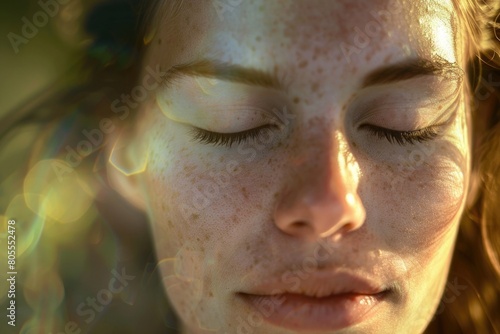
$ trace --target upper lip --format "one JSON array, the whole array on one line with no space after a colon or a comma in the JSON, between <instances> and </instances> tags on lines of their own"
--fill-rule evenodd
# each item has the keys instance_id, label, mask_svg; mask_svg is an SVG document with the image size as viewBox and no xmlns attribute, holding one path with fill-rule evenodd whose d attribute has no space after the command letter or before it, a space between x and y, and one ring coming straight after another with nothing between
<instances>
[{"instance_id":1,"label":"upper lip","mask_svg":"<svg viewBox=\"0 0 500 334\"><path fill-rule=\"evenodd\" d=\"M369 295L379 294L388 290L386 286L375 278L371 278L368 274L359 273L341 272L317 272L306 274L302 272L302 277L298 275L294 275L293 272L285 273L279 277L275 277L263 282L257 283L243 293L245 294L269 296L287 294L298 294L310 297L320 298L335 295L346 294Z\"/></svg>"}]
</instances>

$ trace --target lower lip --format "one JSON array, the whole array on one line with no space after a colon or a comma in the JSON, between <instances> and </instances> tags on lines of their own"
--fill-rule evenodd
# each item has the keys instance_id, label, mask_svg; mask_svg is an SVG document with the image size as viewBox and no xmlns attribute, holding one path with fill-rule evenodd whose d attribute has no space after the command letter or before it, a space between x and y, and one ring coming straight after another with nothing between
<instances>
[{"instance_id":1,"label":"lower lip","mask_svg":"<svg viewBox=\"0 0 500 334\"><path fill-rule=\"evenodd\" d=\"M266 295L260 295L240 294L244 301L260 314L264 320L276 326L288 329L297 330L337 330L357 324L367 319L384 300L386 298L389 291L384 291L377 294L370 295L352 294L354 293L334 295L328 297L318 298L295 294L284 294L272 296Z\"/></svg>"}]
</instances>

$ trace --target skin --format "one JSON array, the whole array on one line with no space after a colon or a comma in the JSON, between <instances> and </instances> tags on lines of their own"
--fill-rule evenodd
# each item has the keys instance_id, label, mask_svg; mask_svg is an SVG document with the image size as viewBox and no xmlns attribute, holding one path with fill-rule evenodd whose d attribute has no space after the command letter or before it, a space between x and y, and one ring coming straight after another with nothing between
<instances>
[{"instance_id":1,"label":"skin","mask_svg":"<svg viewBox=\"0 0 500 334\"><path fill-rule=\"evenodd\" d=\"M361 88L366 76L378 68L417 56L432 59L438 56L464 69L463 48L458 40L451 1L404 2L374 1L260 1L244 1L219 15L212 2L185 1L173 16L160 6L156 30L144 60L144 68L160 65L163 70L205 57L274 73L285 83L285 91L205 78L179 77L141 106L137 120L126 132L127 149L115 150L117 162L109 168L110 177L119 191L149 216L166 293L182 323L184 333L236 333L240 319L247 319L250 311L234 295L272 276L282 280L283 274L301 270L307 280L304 259L316 259L314 272L343 268L356 273L370 273L393 289L390 298L368 319L337 333L419 333L424 330L437 307L446 282L450 261L469 183L470 150L466 109L467 94L463 82L450 80L437 75L420 76L409 80ZM194 126L218 132L238 132L269 123L273 108L286 112L289 124L271 132L272 143L247 141L242 147L256 153L194 141L189 130ZM367 123L398 130L412 131L444 120L449 120L437 137L427 142L401 145L376 136L358 125ZM355 45L356 27L364 31L371 11L388 10L394 13L381 31L348 57L339 45ZM293 333L264 323L252 328L254 333ZM128 175L122 171L139 161L147 162L138 174Z\"/></svg>"}]
</instances>

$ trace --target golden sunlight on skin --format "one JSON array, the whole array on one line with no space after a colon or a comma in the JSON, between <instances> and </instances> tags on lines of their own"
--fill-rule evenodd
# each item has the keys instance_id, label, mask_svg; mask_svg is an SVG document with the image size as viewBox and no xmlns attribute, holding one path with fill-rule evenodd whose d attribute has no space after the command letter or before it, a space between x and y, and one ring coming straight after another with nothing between
<instances>
[{"instance_id":1,"label":"golden sunlight on skin","mask_svg":"<svg viewBox=\"0 0 500 334\"><path fill-rule=\"evenodd\" d=\"M253 293L259 284L278 283L284 288L309 282L313 274L350 274L371 278L379 288L391 289L388 297L374 307L367 317L339 321L330 330L318 329L307 333L420 333L427 326L443 291L468 184L470 159L462 81L429 74L402 81L382 82L364 88L367 75L380 68L418 57L463 65L462 52L456 56L450 16L452 3L401 1L259 1L245 1L222 13L210 2L186 1L175 17L165 17L151 42L144 66L160 66L164 71L176 65L209 59L275 74L283 84L282 88L179 75L157 94L157 100L143 106L133 135L136 142L147 142L149 160L144 172L130 177L117 175L117 169L111 169L130 198L135 196L149 215L166 293L183 324L184 333L302 333L300 325L275 325L242 301L238 293ZM257 140L224 147L193 139L195 127L222 133L238 132L272 124ZM366 124L401 131L412 131L436 124L439 134L431 140L400 145L367 130ZM384 26L377 31L367 27L382 10ZM131 146L125 155L141 154Z\"/></svg>"}]
</instances>

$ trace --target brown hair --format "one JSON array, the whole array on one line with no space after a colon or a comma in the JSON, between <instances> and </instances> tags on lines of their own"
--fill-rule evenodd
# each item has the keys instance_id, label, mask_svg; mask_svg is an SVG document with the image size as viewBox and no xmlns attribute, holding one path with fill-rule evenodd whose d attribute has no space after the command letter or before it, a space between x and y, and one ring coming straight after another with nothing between
<instances>
[{"instance_id":1,"label":"brown hair","mask_svg":"<svg viewBox=\"0 0 500 334\"><path fill-rule=\"evenodd\" d=\"M469 109L472 122L472 161L471 184L467 205L461 221L446 289L435 316L427 328L426 333L498 333L500 329L500 267L500 207L498 203L500 196L500 2L496 0L453 0L460 22L461 31L465 32L464 38L468 65L467 71L471 93Z\"/></svg>"}]
</instances>

